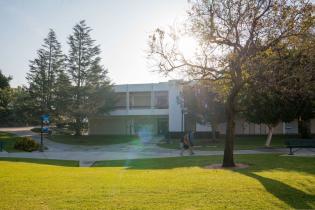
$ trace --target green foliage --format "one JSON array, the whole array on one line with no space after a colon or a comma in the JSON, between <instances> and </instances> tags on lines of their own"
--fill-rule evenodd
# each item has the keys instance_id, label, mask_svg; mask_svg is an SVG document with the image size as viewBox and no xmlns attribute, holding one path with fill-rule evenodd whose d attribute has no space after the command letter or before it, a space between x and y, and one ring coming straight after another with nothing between
<instances>
[{"instance_id":1,"label":"green foliage","mask_svg":"<svg viewBox=\"0 0 315 210\"><path fill-rule=\"evenodd\" d=\"M30 152L38 150L40 147L40 145L31 138L29 137L21 137L21 138L17 140L14 146L15 149Z\"/></svg>"},{"instance_id":2,"label":"green foliage","mask_svg":"<svg viewBox=\"0 0 315 210\"><path fill-rule=\"evenodd\" d=\"M62 53L60 44L57 40L55 32L51 28L47 36L44 40L44 45L43 43L42 48L37 51L37 56L34 60L30 61L30 71L27 75L27 79L29 83L29 90L31 95L34 99L34 102L37 108L42 112L52 112L55 107L54 100L55 102L55 97L54 93L56 88L56 81L64 69L65 68L64 63L65 57Z\"/></svg>"},{"instance_id":3,"label":"green foliage","mask_svg":"<svg viewBox=\"0 0 315 210\"><path fill-rule=\"evenodd\" d=\"M61 71L58 76L55 84L54 95L54 102L55 112L54 110L55 115L55 119L56 123L68 123L70 122L70 118L71 116L69 115L71 107L71 103L72 95L73 88L69 79L69 76L65 73L67 72Z\"/></svg>"},{"instance_id":4,"label":"green foliage","mask_svg":"<svg viewBox=\"0 0 315 210\"><path fill-rule=\"evenodd\" d=\"M0 70L0 89L9 88L10 86L9 82L13 79L11 78L13 77L9 76L8 77L3 74L1 68Z\"/></svg>"},{"instance_id":5,"label":"green foliage","mask_svg":"<svg viewBox=\"0 0 315 210\"><path fill-rule=\"evenodd\" d=\"M0 125L5 125L9 118L11 113L10 105L12 98L12 90L9 83L12 78L10 77L4 76L0 68Z\"/></svg>"},{"instance_id":6,"label":"green foliage","mask_svg":"<svg viewBox=\"0 0 315 210\"><path fill-rule=\"evenodd\" d=\"M18 87L13 91L12 108L12 114L10 122L14 125L26 125L39 124L39 119L40 111L36 105L36 102L29 92L28 88L24 87Z\"/></svg>"},{"instance_id":7,"label":"green foliage","mask_svg":"<svg viewBox=\"0 0 315 210\"><path fill-rule=\"evenodd\" d=\"M182 95L183 100L183 104L187 109L188 114L192 116L198 122L203 124L208 123L213 123L217 124L225 121L224 104L221 102L218 94L208 86L201 84L189 85L184 87Z\"/></svg>"},{"instance_id":8,"label":"green foliage","mask_svg":"<svg viewBox=\"0 0 315 210\"><path fill-rule=\"evenodd\" d=\"M283 42L287 42L290 38L302 35L313 29L315 23L313 16L313 6L311 2L307 1L286 1L281 0L269 1L258 1L252 0L246 1L232 0L212 1L200 0L191 1L187 20L182 24L182 28L177 25L168 32L158 29L150 36L149 45L149 56L156 65L161 73L168 75L173 73L199 79L215 81L222 85L223 92L226 93L226 102L225 106L226 116L226 148L224 154L224 166L234 166L233 155L233 146L235 131L235 120L239 110L238 103L241 92L247 82L246 68L244 68L249 59ZM191 58L187 58L183 53L178 46L178 41L182 38L183 30L185 35L195 38L198 44L195 55Z\"/></svg>"},{"instance_id":9,"label":"green foliage","mask_svg":"<svg viewBox=\"0 0 315 210\"><path fill-rule=\"evenodd\" d=\"M72 97L71 106L69 113L75 122L75 131L76 135L81 135L83 128L84 121L90 116L101 114L103 114L111 110L114 104L113 99L112 87L109 79L107 75L107 71L100 63L101 60L100 55L100 49L98 45L95 45L95 41L90 37L91 28L87 26L84 20L83 20L73 27L73 34L69 36L68 44L70 45L69 55L67 61L68 71L72 84L74 85L72 89Z\"/></svg>"},{"instance_id":10,"label":"green foliage","mask_svg":"<svg viewBox=\"0 0 315 210\"><path fill-rule=\"evenodd\" d=\"M206 124L210 123L213 131L217 131L217 127L219 123L225 122L225 109L224 105L220 100L219 94L214 91L212 87L201 82L194 84L189 84L183 87L183 90L180 103L183 107L187 108L187 115L189 119L197 122L201 124ZM212 139L216 141L216 136L213 132Z\"/></svg>"},{"instance_id":11,"label":"green foliage","mask_svg":"<svg viewBox=\"0 0 315 210\"><path fill-rule=\"evenodd\" d=\"M37 133L41 133L41 128L37 127L33 128L32 127L31 131Z\"/></svg>"},{"instance_id":12,"label":"green foliage","mask_svg":"<svg viewBox=\"0 0 315 210\"><path fill-rule=\"evenodd\" d=\"M250 122L259 123L263 123L274 127L280 121L289 122L295 119L299 119L299 121L307 121L314 117L314 111L315 89L314 81L315 70L314 68L315 64L314 37L305 36L302 38L296 38L287 43L280 44L276 47L268 49L267 51L259 54L250 60L247 67L248 71L248 79L249 83L245 86L242 101L246 111L242 113ZM301 133L305 133L305 128L300 128ZM306 124L299 122L299 127Z\"/></svg>"}]
</instances>

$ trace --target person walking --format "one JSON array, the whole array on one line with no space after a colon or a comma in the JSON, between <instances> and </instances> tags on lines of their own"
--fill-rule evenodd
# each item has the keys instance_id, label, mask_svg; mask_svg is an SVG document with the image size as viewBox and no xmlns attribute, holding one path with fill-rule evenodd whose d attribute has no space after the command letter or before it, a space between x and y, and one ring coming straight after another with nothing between
<instances>
[{"instance_id":1,"label":"person walking","mask_svg":"<svg viewBox=\"0 0 315 210\"><path fill-rule=\"evenodd\" d=\"M189 150L190 151L190 155L193 155L194 153L192 149L192 145L189 139L189 133L187 133L181 137L180 146L181 150L180 155L182 156L185 150Z\"/></svg>"}]
</instances>

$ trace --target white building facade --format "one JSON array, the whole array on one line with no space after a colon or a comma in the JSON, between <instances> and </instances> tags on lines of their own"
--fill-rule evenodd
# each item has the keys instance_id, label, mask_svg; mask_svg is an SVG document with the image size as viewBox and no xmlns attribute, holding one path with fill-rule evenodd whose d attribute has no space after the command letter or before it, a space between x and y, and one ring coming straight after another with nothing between
<instances>
[{"instance_id":1,"label":"white building facade","mask_svg":"<svg viewBox=\"0 0 315 210\"><path fill-rule=\"evenodd\" d=\"M166 133L177 134L190 129L194 130L198 133L210 134L211 130L210 124L202 125L192 121L185 114L179 100L181 97L182 86L181 81L175 80L166 82L147 84L137 84L115 85L114 90L117 94L118 101L114 110L106 115L97 117L89 118L89 135L138 135L142 133L153 135L165 135ZM268 130L267 126L260 124L249 123L239 118L236 123L236 134L243 135L263 135L267 134ZM274 130L274 134L298 134L298 128L297 121L289 123L279 123ZM218 130L220 134L225 134L225 122L219 125ZM311 120L311 132L315 134L315 120Z\"/></svg>"},{"instance_id":2,"label":"white building facade","mask_svg":"<svg viewBox=\"0 0 315 210\"><path fill-rule=\"evenodd\" d=\"M89 119L89 134L96 135L100 134L121 135L134 135L140 132L148 132L154 135L162 135L170 131L177 132L181 132L182 126L182 110L180 104L176 102L180 95L181 90L179 81L168 81L170 82L165 82L149 84L138 84L116 85L114 86L114 90L117 94L118 100L115 110L104 116Z\"/></svg>"}]
</instances>

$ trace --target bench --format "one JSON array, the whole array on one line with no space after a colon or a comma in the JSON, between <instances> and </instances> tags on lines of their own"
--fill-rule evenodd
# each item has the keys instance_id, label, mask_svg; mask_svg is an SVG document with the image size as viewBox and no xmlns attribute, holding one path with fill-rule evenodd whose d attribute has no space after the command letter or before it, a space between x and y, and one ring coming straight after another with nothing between
<instances>
[{"instance_id":1,"label":"bench","mask_svg":"<svg viewBox=\"0 0 315 210\"><path fill-rule=\"evenodd\" d=\"M285 143L286 147L290 149L289 155L293 155L296 151L302 148L315 148L315 140L313 139L289 139L291 140L286 140ZM293 148L297 148L297 150L293 151Z\"/></svg>"}]
</instances>

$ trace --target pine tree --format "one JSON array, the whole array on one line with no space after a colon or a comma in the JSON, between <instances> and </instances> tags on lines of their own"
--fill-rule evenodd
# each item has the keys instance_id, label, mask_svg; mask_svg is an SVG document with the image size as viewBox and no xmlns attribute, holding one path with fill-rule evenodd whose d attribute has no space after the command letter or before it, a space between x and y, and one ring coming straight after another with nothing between
<instances>
[{"instance_id":1,"label":"pine tree","mask_svg":"<svg viewBox=\"0 0 315 210\"><path fill-rule=\"evenodd\" d=\"M51 28L47 36L44 40L44 45L43 43L42 48L37 51L37 56L34 60L30 61L30 71L27 75L27 79L29 84L29 89L30 93L35 100L37 108L41 111L41 113L47 112L51 113L54 109L54 91L56 83L57 76L63 71L64 67L64 62L65 58L61 50L61 45L57 40L55 32Z\"/></svg>"},{"instance_id":2,"label":"pine tree","mask_svg":"<svg viewBox=\"0 0 315 210\"><path fill-rule=\"evenodd\" d=\"M3 74L2 73L1 68L0 70L0 125L3 125L8 126L9 118L11 114L10 104L12 100L12 90L10 87L10 80L13 78L9 76L8 77Z\"/></svg>"},{"instance_id":3,"label":"pine tree","mask_svg":"<svg viewBox=\"0 0 315 210\"><path fill-rule=\"evenodd\" d=\"M73 27L73 34L69 36L68 43L70 47L68 58L68 71L72 84L74 85L73 92L72 104L70 113L75 121L75 125L74 127L76 135L81 135L84 123L88 116L106 112L111 109L113 102L112 91L110 81L107 75L107 71L100 63L101 59L100 56L100 49L98 45L95 45L95 41L90 37L91 28L87 26L84 20L83 20Z\"/></svg>"},{"instance_id":4,"label":"pine tree","mask_svg":"<svg viewBox=\"0 0 315 210\"><path fill-rule=\"evenodd\" d=\"M69 77L66 73L65 71L61 71L58 75L56 81L54 91L54 103L56 118L59 124L60 123L64 123L69 121L69 114L71 102L72 94L72 86Z\"/></svg>"}]
</instances>

